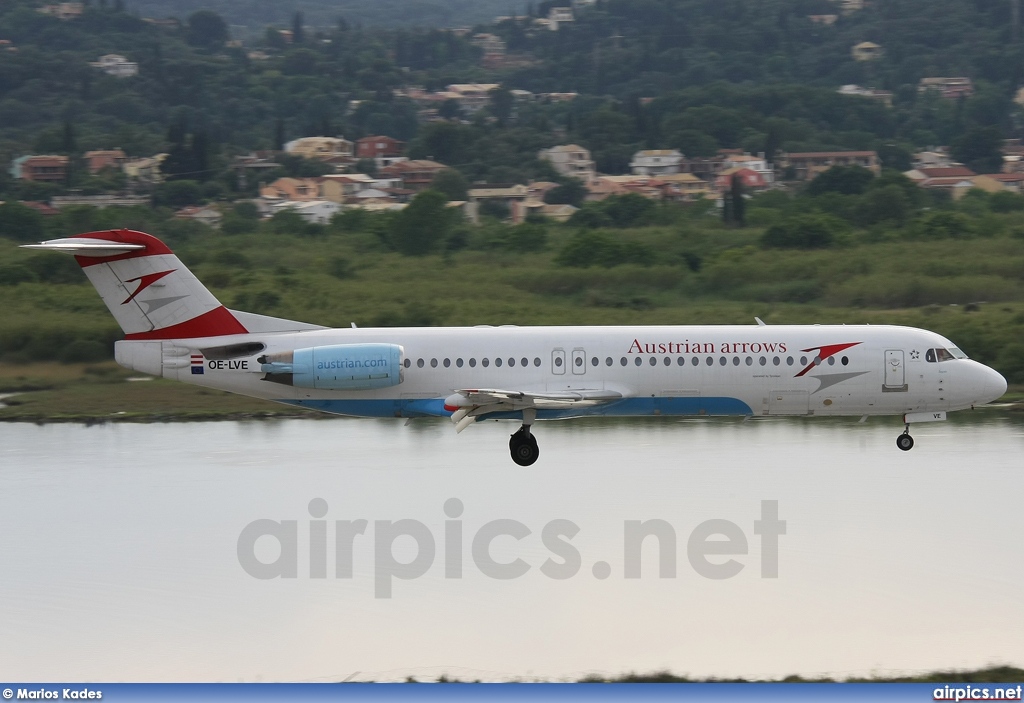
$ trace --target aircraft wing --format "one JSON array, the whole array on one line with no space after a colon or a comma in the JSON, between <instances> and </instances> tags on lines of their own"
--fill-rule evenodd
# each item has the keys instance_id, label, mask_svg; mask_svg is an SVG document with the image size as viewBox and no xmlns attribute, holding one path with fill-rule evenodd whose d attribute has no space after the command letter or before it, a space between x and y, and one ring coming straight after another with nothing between
<instances>
[{"instance_id":1,"label":"aircraft wing","mask_svg":"<svg viewBox=\"0 0 1024 703\"><path fill-rule=\"evenodd\" d=\"M525 410L550 409L562 409L572 407L587 407L615 401L623 397L620 392L595 389L571 389L563 391L517 391L497 389L462 389L445 399L445 408L453 412L451 419L456 425L456 430L460 432L474 422L481 416L492 413Z\"/></svg>"}]
</instances>

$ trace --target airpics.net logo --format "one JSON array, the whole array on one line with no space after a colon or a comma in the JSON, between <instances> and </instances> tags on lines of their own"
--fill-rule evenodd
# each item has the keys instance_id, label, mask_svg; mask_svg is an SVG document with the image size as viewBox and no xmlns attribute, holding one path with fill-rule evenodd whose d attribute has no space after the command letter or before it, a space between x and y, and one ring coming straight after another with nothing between
<instances>
[{"instance_id":1,"label":"airpics.net logo","mask_svg":"<svg viewBox=\"0 0 1024 703\"><path fill-rule=\"evenodd\" d=\"M584 568L584 557L573 542L582 529L570 519L553 519L539 529L540 542L550 555L541 562L535 550L522 545L535 531L518 519L496 519L468 528L461 519L466 508L459 498L450 498L443 504L444 526L439 540L424 522L415 519L375 520L370 535L368 519L327 520L328 502L316 497L306 507L311 520L256 519L245 526L237 538L237 558L242 569L253 578L262 580L299 578L299 552L308 550L308 578L326 579L332 562L335 579L353 579L357 547L372 542L372 569L375 598L392 598L395 580L409 581L422 577L433 569L441 545L444 579L463 579L467 544L474 568L486 577L502 581L522 578L536 568L542 576L556 581L577 577ZM741 526L727 519L708 519L695 526L684 536L686 561L697 575L712 580L732 579L748 566L750 547L747 534ZM643 548L647 539L656 544L658 578L676 579L678 548L681 542L674 526L663 519L624 520L621 533L621 576L626 579L641 579ZM759 516L752 520L752 535L760 541L760 578L773 579L779 577L779 538L786 534L786 521L779 518L778 500L761 500ZM613 576L613 565L601 559L590 564L591 577L602 580ZM510 543L533 557L534 563L507 553ZM499 542L504 559L494 557ZM333 550L329 549L328 534L333 536Z\"/></svg>"}]
</instances>

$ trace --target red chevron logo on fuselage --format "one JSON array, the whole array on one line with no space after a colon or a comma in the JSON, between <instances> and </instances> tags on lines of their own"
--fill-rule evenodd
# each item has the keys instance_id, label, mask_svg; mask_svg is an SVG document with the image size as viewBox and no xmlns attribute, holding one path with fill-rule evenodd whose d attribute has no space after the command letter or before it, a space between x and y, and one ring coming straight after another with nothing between
<instances>
[{"instance_id":1,"label":"red chevron logo on fuselage","mask_svg":"<svg viewBox=\"0 0 1024 703\"><path fill-rule=\"evenodd\" d=\"M147 274L136 278L126 280L125 284L133 282L139 282L137 289L127 298L120 304L124 305L135 299L141 292L157 281L174 272L175 268L167 271Z\"/></svg>"},{"instance_id":2,"label":"red chevron logo on fuselage","mask_svg":"<svg viewBox=\"0 0 1024 703\"><path fill-rule=\"evenodd\" d=\"M818 353L815 358L808 366L794 376L801 377L830 357L844 350L862 343L860 342L826 345L819 347L814 347L800 350L803 352L808 352L817 351Z\"/></svg>"}]
</instances>

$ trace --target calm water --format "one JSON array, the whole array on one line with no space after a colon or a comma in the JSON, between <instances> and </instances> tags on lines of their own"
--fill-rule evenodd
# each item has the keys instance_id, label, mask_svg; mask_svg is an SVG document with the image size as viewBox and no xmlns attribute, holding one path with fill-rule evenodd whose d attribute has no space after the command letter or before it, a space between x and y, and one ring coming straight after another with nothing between
<instances>
[{"instance_id":1,"label":"calm water","mask_svg":"<svg viewBox=\"0 0 1024 703\"><path fill-rule=\"evenodd\" d=\"M980 422L918 426L916 448L905 455L894 447L898 424L884 422L672 421L540 423L541 460L528 470L514 466L506 455L510 424L484 423L456 436L449 424L344 420L96 426L0 424L0 680L384 680L449 674L464 678L563 678L665 668L694 675L773 677L791 673L845 675L1024 662L1024 424L992 416ZM420 578L394 581L391 599L375 598L376 521L406 519L422 522L438 545L432 565ZM256 520L297 521L298 578L259 580L245 572L236 553L243 528ZM730 520L743 534L749 549L733 558L744 566L734 578L713 581L697 573L688 560L688 540L698 525L709 519ZM624 578L624 520L665 520L677 536L675 578L659 578L656 538L643 543L641 579ZM520 578L499 580L483 575L471 556L471 543L485 522L514 519L532 531L526 538L498 537L490 547L495 562L524 561L532 568ZM561 518L580 527L571 543L581 556L581 569L572 579L550 579L539 568L552 555L541 540L544 525ZM776 500L788 533L779 538L778 579L761 579L761 538L753 533L763 500ZM462 501L463 578L445 579L445 501ZM352 550L353 578L335 579L334 521L358 519L370 522ZM310 578L310 500L327 502L327 578ZM280 543L262 536L250 550L265 563L281 557ZM413 537L400 537L391 545L395 560L412 561L417 551ZM608 562L610 577L595 578L593 564Z\"/></svg>"}]
</instances>

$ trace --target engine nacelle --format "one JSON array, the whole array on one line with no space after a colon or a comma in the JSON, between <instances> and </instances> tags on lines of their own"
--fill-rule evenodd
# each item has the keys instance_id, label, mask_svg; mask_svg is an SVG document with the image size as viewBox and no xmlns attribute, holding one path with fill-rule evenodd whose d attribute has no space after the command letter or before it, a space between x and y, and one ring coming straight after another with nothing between
<instances>
[{"instance_id":1,"label":"engine nacelle","mask_svg":"<svg viewBox=\"0 0 1024 703\"><path fill-rule=\"evenodd\" d=\"M325 390L371 390L395 386L403 381L403 369L404 351L401 346L392 344L348 344L306 348L258 357L260 370L266 373L264 380L298 387Z\"/></svg>"}]
</instances>

